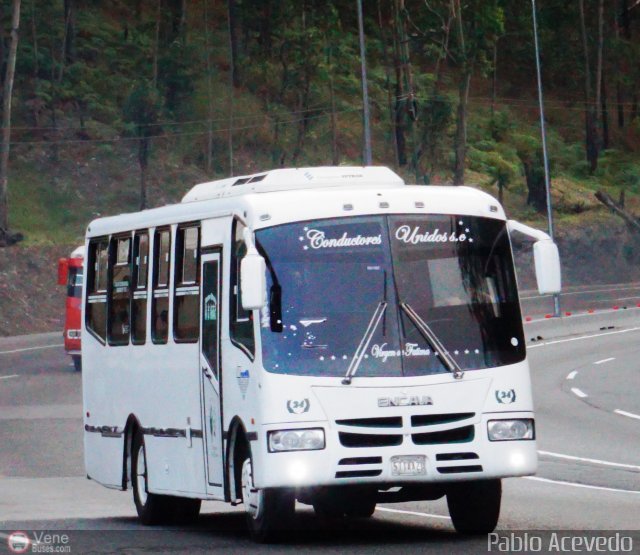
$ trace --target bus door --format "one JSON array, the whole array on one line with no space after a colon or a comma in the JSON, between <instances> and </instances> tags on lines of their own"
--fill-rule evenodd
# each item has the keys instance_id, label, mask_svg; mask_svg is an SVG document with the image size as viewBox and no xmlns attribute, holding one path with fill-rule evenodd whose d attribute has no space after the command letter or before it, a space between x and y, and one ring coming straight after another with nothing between
<instances>
[{"instance_id":1,"label":"bus door","mask_svg":"<svg viewBox=\"0 0 640 555\"><path fill-rule=\"evenodd\" d=\"M200 360L202 387L203 433L207 469L208 493L224 495L223 479L224 457L222 431L220 352L220 301L221 249L201 254L202 296L200 346Z\"/></svg>"}]
</instances>

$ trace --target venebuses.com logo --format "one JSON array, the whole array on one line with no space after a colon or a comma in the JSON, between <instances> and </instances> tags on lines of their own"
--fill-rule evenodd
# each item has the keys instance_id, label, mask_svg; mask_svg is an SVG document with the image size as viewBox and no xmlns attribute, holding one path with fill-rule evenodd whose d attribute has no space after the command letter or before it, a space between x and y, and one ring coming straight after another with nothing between
<instances>
[{"instance_id":1,"label":"venebuses.com logo","mask_svg":"<svg viewBox=\"0 0 640 555\"><path fill-rule=\"evenodd\" d=\"M71 548L69 535L62 533L51 533L43 531L34 531L31 538L27 532L21 531L15 531L7 536L7 543L9 550L13 553L21 554L29 552L34 553L71 553Z\"/></svg>"},{"instance_id":2,"label":"venebuses.com logo","mask_svg":"<svg viewBox=\"0 0 640 555\"><path fill-rule=\"evenodd\" d=\"M28 536L25 532L17 531L10 534L7 539L7 543L10 550L14 553L23 553L27 552L31 544L31 542Z\"/></svg>"}]
</instances>

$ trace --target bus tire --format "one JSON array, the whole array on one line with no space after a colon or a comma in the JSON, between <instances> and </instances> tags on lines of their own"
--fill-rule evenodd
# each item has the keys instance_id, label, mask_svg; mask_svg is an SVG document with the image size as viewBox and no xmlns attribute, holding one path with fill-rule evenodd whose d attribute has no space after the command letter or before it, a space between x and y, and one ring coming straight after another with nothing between
<instances>
[{"instance_id":1,"label":"bus tire","mask_svg":"<svg viewBox=\"0 0 640 555\"><path fill-rule=\"evenodd\" d=\"M366 518L370 518L374 513L377 505L375 497L368 495L364 495L358 498L354 497L347 500L344 507L344 511L347 517Z\"/></svg>"},{"instance_id":2,"label":"bus tire","mask_svg":"<svg viewBox=\"0 0 640 555\"><path fill-rule=\"evenodd\" d=\"M295 513L295 496L293 491L282 489L258 489L254 487L252 461L250 451L247 447L241 470L241 484L243 500L248 528L252 539L259 543L270 543L284 539L285 533L290 530Z\"/></svg>"},{"instance_id":3,"label":"bus tire","mask_svg":"<svg viewBox=\"0 0 640 555\"><path fill-rule=\"evenodd\" d=\"M463 534L475 535L491 533L495 528L499 518L502 492L500 478L491 480L483 480L455 483L448 488L446 496L452 522L457 532Z\"/></svg>"},{"instance_id":4,"label":"bus tire","mask_svg":"<svg viewBox=\"0 0 640 555\"><path fill-rule=\"evenodd\" d=\"M312 504L316 515L321 518L330 519L342 518L345 514L345 508L341 498L331 491L321 491L314 499Z\"/></svg>"},{"instance_id":5,"label":"bus tire","mask_svg":"<svg viewBox=\"0 0 640 555\"><path fill-rule=\"evenodd\" d=\"M74 366L74 370L77 372L81 372L82 368L82 359L80 355L72 355L72 361Z\"/></svg>"},{"instance_id":6,"label":"bus tire","mask_svg":"<svg viewBox=\"0 0 640 555\"><path fill-rule=\"evenodd\" d=\"M168 497L148 492L148 476L143 432L138 428L133 436L132 453L132 483L133 497L137 513L141 522L146 525L154 525L167 521L172 513L173 505Z\"/></svg>"},{"instance_id":7,"label":"bus tire","mask_svg":"<svg viewBox=\"0 0 640 555\"><path fill-rule=\"evenodd\" d=\"M201 507L201 500L197 499L180 497L173 498L174 510L172 521L177 524L183 524L181 525L191 524L197 521Z\"/></svg>"}]
</instances>

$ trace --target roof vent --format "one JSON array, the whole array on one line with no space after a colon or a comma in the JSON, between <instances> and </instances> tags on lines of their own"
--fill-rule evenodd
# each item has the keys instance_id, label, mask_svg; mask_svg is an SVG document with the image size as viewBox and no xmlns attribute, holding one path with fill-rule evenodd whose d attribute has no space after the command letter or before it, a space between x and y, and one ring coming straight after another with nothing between
<instances>
[{"instance_id":1,"label":"roof vent","mask_svg":"<svg viewBox=\"0 0 640 555\"><path fill-rule=\"evenodd\" d=\"M392 187L405 186L402 178L386 167L328 166L322 167L291 169L278 169L245 176L240 176L198 184L191 189L183 198L182 203L236 196L254 193L263 193L288 190L325 188L336 187L350 188L371 187Z\"/></svg>"}]
</instances>

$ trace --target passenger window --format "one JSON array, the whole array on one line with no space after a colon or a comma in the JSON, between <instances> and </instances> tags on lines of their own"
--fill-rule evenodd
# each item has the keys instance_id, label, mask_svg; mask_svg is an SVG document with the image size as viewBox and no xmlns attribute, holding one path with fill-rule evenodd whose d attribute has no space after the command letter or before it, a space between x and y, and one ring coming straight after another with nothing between
<instances>
[{"instance_id":1,"label":"passenger window","mask_svg":"<svg viewBox=\"0 0 640 555\"><path fill-rule=\"evenodd\" d=\"M87 282L87 292L85 312L85 320L87 329L104 342L106 341L107 313L107 295L106 295L108 260L108 240L105 238L92 240L89 245L87 267L88 271Z\"/></svg>"},{"instance_id":2,"label":"passenger window","mask_svg":"<svg viewBox=\"0 0 640 555\"><path fill-rule=\"evenodd\" d=\"M125 345L129 344L130 324L131 264L131 236L126 237L116 237L111 239L110 272L111 280L109 294L109 321L108 337L110 345Z\"/></svg>"},{"instance_id":3,"label":"passenger window","mask_svg":"<svg viewBox=\"0 0 640 555\"><path fill-rule=\"evenodd\" d=\"M231 254L231 273L230 296L230 335L232 342L241 348L253 359L255 351L255 343L253 325L252 312L243 309L242 304L240 286L240 272L241 262L247 251L243 238L243 233L246 226L237 220L234 220L232 233L233 241L233 246Z\"/></svg>"},{"instance_id":4,"label":"passenger window","mask_svg":"<svg viewBox=\"0 0 640 555\"><path fill-rule=\"evenodd\" d=\"M169 294L169 279L171 235L170 228L156 230L154 237L154 266L152 309L152 339L154 343L159 344L167 343L168 338Z\"/></svg>"},{"instance_id":5,"label":"passenger window","mask_svg":"<svg viewBox=\"0 0 640 555\"><path fill-rule=\"evenodd\" d=\"M134 237L133 272L133 282L135 285L131 305L131 339L133 344L138 345L143 345L146 341L147 289L148 264L149 260L149 236L147 232L137 232Z\"/></svg>"},{"instance_id":6,"label":"passenger window","mask_svg":"<svg viewBox=\"0 0 640 555\"><path fill-rule=\"evenodd\" d=\"M199 227L193 226L178 228L176 239L176 250L174 306L174 338L176 342L197 342L199 338L199 307L200 291L199 268Z\"/></svg>"}]
</instances>

